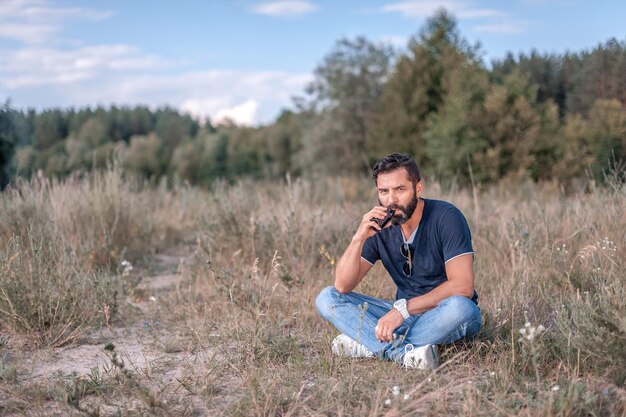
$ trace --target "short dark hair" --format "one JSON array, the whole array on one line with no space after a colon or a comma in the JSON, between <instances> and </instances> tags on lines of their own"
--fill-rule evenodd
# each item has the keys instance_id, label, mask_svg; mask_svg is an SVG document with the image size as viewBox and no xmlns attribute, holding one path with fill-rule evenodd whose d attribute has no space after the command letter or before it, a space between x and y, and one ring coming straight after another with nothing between
<instances>
[{"instance_id":1,"label":"short dark hair","mask_svg":"<svg viewBox=\"0 0 626 417\"><path fill-rule=\"evenodd\" d=\"M408 174L408 178L414 185L421 181L421 177L419 169L414 159L407 154L399 153L392 153L377 162L373 167L372 176L376 184L379 174L391 172L401 168L405 168Z\"/></svg>"}]
</instances>

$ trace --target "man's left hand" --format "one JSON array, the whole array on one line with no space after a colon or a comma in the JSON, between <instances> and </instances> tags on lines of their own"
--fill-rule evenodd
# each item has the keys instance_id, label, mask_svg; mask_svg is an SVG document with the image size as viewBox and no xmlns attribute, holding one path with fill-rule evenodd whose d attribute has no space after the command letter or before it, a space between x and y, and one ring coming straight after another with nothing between
<instances>
[{"instance_id":1,"label":"man's left hand","mask_svg":"<svg viewBox=\"0 0 626 417\"><path fill-rule=\"evenodd\" d=\"M377 339L382 342L393 342L393 332L402 324L404 320L402 315L399 311L392 307L391 311L379 319L377 326L375 328L375 335Z\"/></svg>"}]
</instances>

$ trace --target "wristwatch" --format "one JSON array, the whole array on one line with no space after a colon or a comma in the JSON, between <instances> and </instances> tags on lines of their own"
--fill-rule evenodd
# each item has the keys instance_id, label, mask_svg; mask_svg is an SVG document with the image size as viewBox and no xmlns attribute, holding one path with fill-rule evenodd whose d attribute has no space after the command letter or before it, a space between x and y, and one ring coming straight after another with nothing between
<instances>
[{"instance_id":1,"label":"wristwatch","mask_svg":"<svg viewBox=\"0 0 626 417\"><path fill-rule=\"evenodd\" d=\"M408 319L410 316L407 306L407 300L405 299L398 299L398 300L394 302L393 307L401 313L404 319Z\"/></svg>"}]
</instances>

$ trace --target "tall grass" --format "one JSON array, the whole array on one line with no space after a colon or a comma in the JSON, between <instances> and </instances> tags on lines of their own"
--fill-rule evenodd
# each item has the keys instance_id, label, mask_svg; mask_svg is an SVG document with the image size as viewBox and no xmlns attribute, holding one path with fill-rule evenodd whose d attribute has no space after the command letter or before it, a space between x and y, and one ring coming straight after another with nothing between
<instances>
[{"instance_id":1,"label":"tall grass","mask_svg":"<svg viewBox=\"0 0 626 417\"><path fill-rule=\"evenodd\" d=\"M122 289L116 266L122 258L132 259L179 242L187 245L192 256L180 269L184 281L158 299L163 345L174 334L194 352L211 352L200 361L177 366L178 384L164 386L151 374L134 376L145 387L138 391L118 382L107 385L106 392L91 396L93 411L113 395L140 403L148 386L161 390L143 409L155 414L302 415L623 415L626 411L625 295L626 189L622 183L580 194L564 194L556 184L501 186L483 190L443 190L436 184L426 184L425 197L450 200L464 212L471 226L476 254L476 286L485 323L476 340L442 348L443 367L435 373L408 372L393 363L340 359L330 355L330 344L336 333L315 311L314 300L319 290L332 283L333 267L358 225L358 220L377 200L368 180L318 178L270 184L245 181L232 185L217 182L209 192L178 185L151 187L126 179L115 170L83 179L49 184L36 179L3 196L0 204L1 260L0 294L23 309L1 317L3 327L46 335L37 324L53 316L50 308L38 309L23 301L28 288L46 290L60 285L64 290L47 297L67 306L82 294L91 293L90 301L75 308L97 315L104 302L113 305ZM357 290L390 299L395 289L382 267L376 266ZM77 333L98 320L67 328ZM71 312L63 312L64 322L76 321ZM41 241L50 244L43 257ZM48 343L59 344L51 335Z\"/></svg>"},{"instance_id":2,"label":"tall grass","mask_svg":"<svg viewBox=\"0 0 626 417\"><path fill-rule=\"evenodd\" d=\"M19 183L0 196L0 309L4 323L17 332L25 332L34 337L39 344L58 346L70 342L89 326L103 321L106 315L114 315L122 286L118 273L120 263L125 257L138 258L171 241L186 223L181 216L183 199L178 199L164 187L152 188L133 178L126 178L116 167L108 171L92 174L82 179L75 177L62 181L51 180L41 176Z\"/></svg>"}]
</instances>

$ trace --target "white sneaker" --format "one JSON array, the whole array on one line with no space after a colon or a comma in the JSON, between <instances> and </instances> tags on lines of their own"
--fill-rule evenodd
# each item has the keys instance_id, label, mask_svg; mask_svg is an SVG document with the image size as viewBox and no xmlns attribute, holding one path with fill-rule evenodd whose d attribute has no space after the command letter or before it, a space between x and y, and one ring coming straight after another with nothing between
<instances>
[{"instance_id":1,"label":"white sneaker","mask_svg":"<svg viewBox=\"0 0 626 417\"><path fill-rule=\"evenodd\" d=\"M332 347L332 353L338 356L343 356L355 358L366 358L373 357L373 353L363 345L357 342L345 334L341 334L333 340Z\"/></svg>"},{"instance_id":2,"label":"white sneaker","mask_svg":"<svg viewBox=\"0 0 626 417\"><path fill-rule=\"evenodd\" d=\"M430 344L416 348L411 344L407 344L405 347L405 354L403 360L405 368L415 368L423 370L435 370L439 365L439 359L436 346Z\"/></svg>"}]
</instances>

